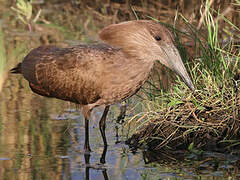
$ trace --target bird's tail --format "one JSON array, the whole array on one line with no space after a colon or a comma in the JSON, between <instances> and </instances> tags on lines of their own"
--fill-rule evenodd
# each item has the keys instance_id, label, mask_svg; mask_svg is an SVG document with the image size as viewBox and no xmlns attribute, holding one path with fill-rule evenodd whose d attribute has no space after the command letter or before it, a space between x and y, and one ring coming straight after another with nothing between
<instances>
[{"instance_id":1,"label":"bird's tail","mask_svg":"<svg viewBox=\"0 0 240 180\"><path fill-rule=\"evenodd\" d=\"M22 73L21 68L21 63L18 64L18 65L10 70L11 73L20 74Z\"/></svg>"}]
</instances>

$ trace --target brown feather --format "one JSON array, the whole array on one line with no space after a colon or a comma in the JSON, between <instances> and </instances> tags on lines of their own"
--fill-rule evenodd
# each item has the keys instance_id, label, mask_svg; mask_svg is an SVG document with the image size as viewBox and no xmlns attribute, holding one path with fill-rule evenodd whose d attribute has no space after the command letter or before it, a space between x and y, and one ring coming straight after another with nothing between
<instances>
[{"instance_id":1,"label":"brown feather","mask_svg":"<svg viewBox=\"0 0 240 180\"><path fill-rule=\"evenodd\" d=\"M26 56L20 66L21 72L25 78L29 81L31 87L34 92L44 96L57 98L73 102L82 105L87 105L90 109L101 104L108 105L129 97L137 91L147 79L155 60L160 59L162 63L171 68L166 59L166 50L162 51L163 46L173 45L173 39L171 33L164 27L156 22L155 21L132 21L111 25L102 30L99 35L101 39L110 45L102 44L82 45L66 48L60 48L53 46L45 46L34 49ZM162 41L158 42L154 38L161 35Z\"/></svg>"}]
</instances>

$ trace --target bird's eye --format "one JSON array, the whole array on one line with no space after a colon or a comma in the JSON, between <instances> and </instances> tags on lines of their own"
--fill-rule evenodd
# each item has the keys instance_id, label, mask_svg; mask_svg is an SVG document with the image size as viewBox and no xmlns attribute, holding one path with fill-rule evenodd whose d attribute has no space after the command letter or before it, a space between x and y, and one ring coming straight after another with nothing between
<instances>
[{"instance_id":1,"label":"bird's eye","mask_svg":"<svg viewBox=\"0 0 240 180\"><path fill-rule=\"evenodd\" d=\"M161 37L159 36L155 36L155 40L158 41L162 40L161 39Z\"/></svg>"}]
</instances>

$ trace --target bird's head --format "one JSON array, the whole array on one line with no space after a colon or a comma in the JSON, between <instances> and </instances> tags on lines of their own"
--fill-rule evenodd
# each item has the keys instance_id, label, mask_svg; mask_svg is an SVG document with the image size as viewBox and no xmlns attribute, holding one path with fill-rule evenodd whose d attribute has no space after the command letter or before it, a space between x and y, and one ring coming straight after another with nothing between
<instances>
[{"instance_id":1,"label":"bird's head","mask_svg":"<svg viewBox=\"0 0 240 180\"><path fill-rule=\"evenodd\" d=\"M164 65L176 72L183 80L190 89L195 90L190 77L187 72L177 49L174 44L174 39L172 34L167 28L160 24L156 22L148 20L139 20L137 21L129 21L117 24L110 25L104 28L99 34L100 38L105 42L111 45L122 49L122 50L128 58L135 58L146 61L152 61L158 60Z\"/></svg>"}]
</instances>

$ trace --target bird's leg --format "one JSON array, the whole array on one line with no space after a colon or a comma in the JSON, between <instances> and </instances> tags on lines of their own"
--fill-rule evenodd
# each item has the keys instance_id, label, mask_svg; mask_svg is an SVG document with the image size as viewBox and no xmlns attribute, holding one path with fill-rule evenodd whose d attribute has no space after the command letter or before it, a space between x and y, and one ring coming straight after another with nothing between
<instances>
[{"instance_id":1,"label":"bird's leg","mask_svg":"<svg viewBox=\"0 0 240 180\"><path fill-rule=\"evenodd\" d=\"M89 180L89 176L90 164L90 153L85 154L87 153L84 154L85 162L85 167L86 165L85 170L85 172L86 178L84 179Z\"/></svg>"},{"instance_id":2,"label":"bird's leg","mask_svg":"<svg viewBox=\"0 0 240 180\"><path fill-rule=\"evenodd\" d=\"M84 147L85 153L87 153L91 152L90 146L89 143L89 122L91 110L90 110L87 108L83 108L83 112L85 119L85 143Z\"/></svg>"},{"instance_id":3,"label":"bird's leg","mask_svg":"<svg viewBox=\"0 0 240 180\"><path fill-rule=\"evenodd\" d=\"M106 122L105 124L106 120L107 114L109 110L109 105L105 107L103 114L99 123L100 130L102 138L104 143L104 147L108 146L107 145L107 142L105 134L105 130L106 124L105 126Z\"/></svg>"},{"instance_id":4,"label":"bird's leg","mask_svg":"<svg viewBox=\"0 0 240 180\"><path fill-rule=\"evenodd\" d=\"M104 145L104 148L101 156L100 161L101 164L105 164L106 161L105 160L107 149L107 145Z\"/></svg>"},{"instance_id":5,"label":"bird's leg","mask_svg":"<svg viewBox=\"0 0 240 180\"><path fill-rule=\"evenodd\" d=\"M126 117L127 104L126 99L125 101L121 103L120 108L120 113L118 117L117 118L117 123L122 124L124 121L125 115Z\"/></svg>"},{"instance_id":6,"label":"bird's leg","mask_svg":"<svg viewBox=\"0 0 240 180\"><path fill-rule=\"evenodd\" d=\"M85 141L84 150L90 152L91 151L89 143L89 119L86 119L85 117Z\"/></svg>"},{"instance_id":7,"label":"bird's leg","mask_svg":"<svg viewBox=\"0 0 240 180\"><path fill-rule=\"evenodd\" d=\"M105 167L102 171L102 172L104 179L105 180L109 180L107 172L107 169Z\"/></svg>"}]
</instances>

